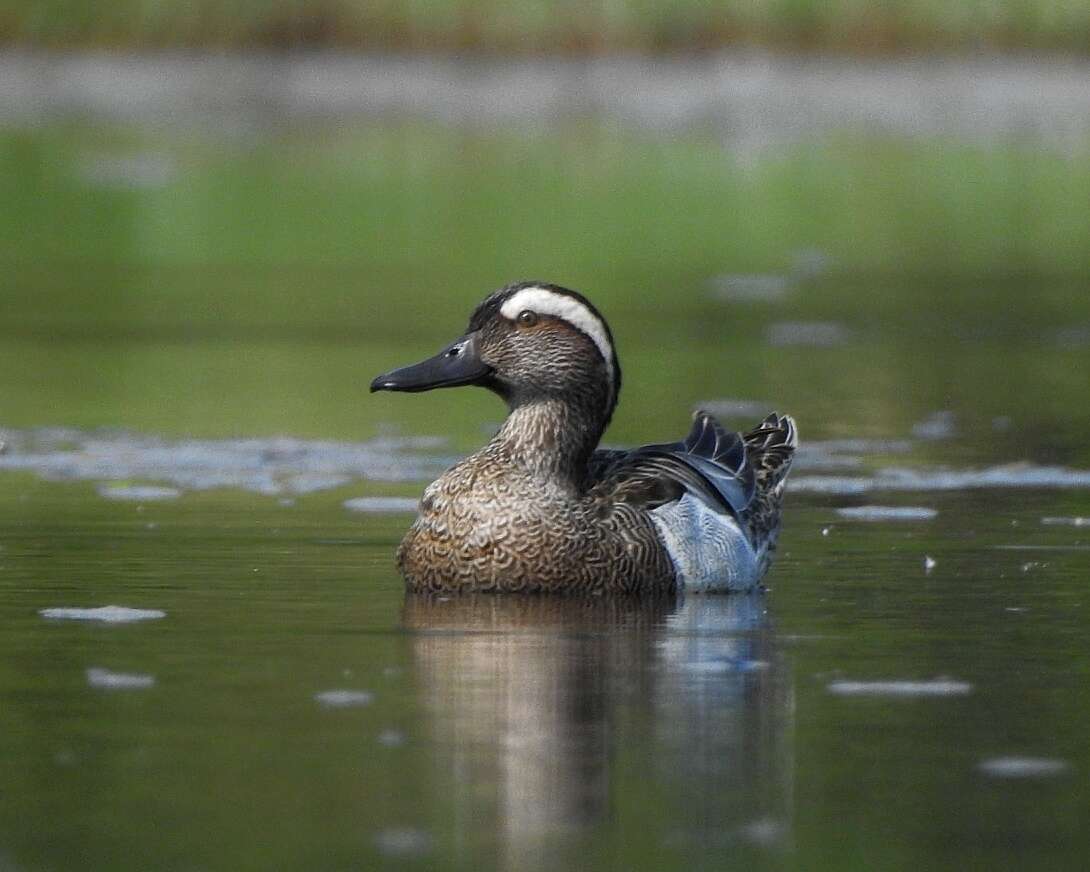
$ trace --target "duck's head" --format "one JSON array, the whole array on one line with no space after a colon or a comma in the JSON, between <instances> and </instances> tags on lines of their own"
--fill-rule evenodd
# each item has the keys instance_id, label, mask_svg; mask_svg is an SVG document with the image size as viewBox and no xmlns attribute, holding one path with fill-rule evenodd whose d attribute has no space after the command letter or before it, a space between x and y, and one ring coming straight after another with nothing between
<instances>
[{"instance_id":1,"label":"duck's head","mask_svg":"<svg viewBox=\"0 0 1090 872\"><path fill-rule=\"evenodd\" d=\"M512 408L541 400L555 399L594 410L606 424L616 404L621 378L611 331L597 309L580 293L543 282L519 282L505 287L486 298L473 313L466 332L428 360L382 374L371 382L371 391L422 391L443 387L478 385L491 389L504 398Z\"/></svg>"}]
</instances>

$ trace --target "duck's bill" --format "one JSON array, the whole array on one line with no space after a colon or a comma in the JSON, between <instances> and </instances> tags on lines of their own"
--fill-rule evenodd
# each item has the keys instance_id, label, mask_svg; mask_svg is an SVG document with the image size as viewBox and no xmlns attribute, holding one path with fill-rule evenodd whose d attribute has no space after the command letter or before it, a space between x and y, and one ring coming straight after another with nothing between
<instances>
[{"instance_id":1,"label":"duck's bill","mask_svg":"<svg viewBox=\"0 0 1090 872\"><path fill-rule=\"evenodd\" d=\"M417 392L438 388L474 384L479 384L491 374L492 369L480 359L477 347L477 337L473 332L456 340L434 356L416 364L396 369L378 376L370 383L371 392L383 390L392 391Z\"/></svg>"}]
</instances>

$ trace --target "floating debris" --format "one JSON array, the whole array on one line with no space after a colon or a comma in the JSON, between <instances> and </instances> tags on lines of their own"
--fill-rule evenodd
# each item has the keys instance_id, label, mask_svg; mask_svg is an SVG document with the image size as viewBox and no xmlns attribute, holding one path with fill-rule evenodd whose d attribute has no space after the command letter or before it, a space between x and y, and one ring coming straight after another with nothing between
<instances>
[{"instance_id":1,"label":"floating debris","mask_svg":"<svg viewBox=\"0 0 1090 872\"><path fill-rule=\"evenodd\" d=\"M1063 760L1051 758L1021 757L1014 756L992 758L981 761L977 767L979 771L991 777L1008 778L1031 778L1055 776L1063 773L1069 770L1069 764Z\"/></svg>"},{"instance_id":2,"label":"floating debris","mask_svg":"<svg viewBox=\"0 0 1090 872\"><path fill-rule=\"evenodd\" d=\"M47 608L39 610L39 614L44 618L54 620L77 620L116 624L160 619L166 617L166 612L154 609L142 609L111 605L93 608L63 607Z\"/></svg>"},{"instance_id":3,"label":"floating debris","mask_svg":"<svg viewBox=\"0 0 1090 872\"><path fill-rule=\"evenodd\" d=\"M138 485L121 485L109 484L98 487L98 493L108 499L143 502L148 501L161 501L175 499L181 496L181 491L175 488Z\"/></svg>"},{"instance_id":4,"label":"floating debris","mask_svg":"<svg viewBox=\"0 0 1090 872\"><path fill-rule=\"evenodd\" d=\"M422 830L408 827L386 829L377 834L375 838L375 844L379 851L387 855L404 857L419 856L428 852L432 845L432 839L430 835Z\"/></svg>"},{"instance_id":5,"label":"floating debris","mask_svg":"<svg viewBox=\"0 0 1090 872\"><path fill-rule=\"evenodd\" d=\"M335 689L317 693L313 696L316 701L325 706L338 708L364 706L372 702L373 694L367 691L340 689Z\"/></svg>"},{"instance_id":6,"label":"floating debris","mask_svg":"<svg viewBox=\"0 0 1090 872\"><path fill-rule=\"evenodd\" d=\"M870 521L882 521L893 520L906 521L929 520L934 519L938 513L935 509L926 507L865 505L866 506L836 508L836 513L843 517L855 520Z\"/></svg>"},{"instance_id":7,"label":"floating debris","mask_svg":"<svg viewBox=\"0 0 1090 872\"><path fill-rule=\"evenodd\" d=\"M155 679L152 675L118 673L102 668L87 668L86 673L87 684L92 687L107 689L142 689L151 687L155 685Z\"/></svg>"},{"instance_id":8,"label":"floating debris","mask_svg":"<svg viewBox=\"0 0 1090 872\"><path fill-rule=\"evenodd\" d=\"M1073 517L1045 517L1041 518L1041 523L1045 525L1058 526L1073 526L1077 527L1090 526L1090 517L1075 516Z\"/></svg>"},{"instance_id":9,"label":"floating debris","mask_svg":"<svg viewBox=\"0 0 1090 872\"><path fill-rule=\"evenodd\" d=\"M955 417L952 411L937 411L928 416L928 417L911 428L912 435L918 438L928 440L938 440L950 438L956 434Z\"/></svg>"},{"instance_id":10,"label":"floating debris","mask_svg":"<svg viewBox=\"0 0 1090 872\"><path fill-rule=\"evenodd\" d=\"M775 322L765 329L765 341L770 345L778 347L792 346L833 347L846 344L851 336L849 329L844 325L836 322Z\"/></svg>"},{"instance_id":11,"label":"floating debris","mask_svg":"<svg viewBox=\"0 0 1090 872\"><path fill-rule=\"evenodd\" d=\"M922 680L921 681L905 680L871 681L852 681L844 680L831 682L826 688L830 693L843 696L939 697L968 695L972 690L971 683L947 679Z\"/></svg>"},{"instance_id":12,"label":"floating debris","mask_svg":"<svg viewBox=\"0 0 1090 872\"><path fill-rule=\"evenodd\" d=\"M377 513L416 513L419 502L416 498L390 497L361 497L347 500L343 503L344 507L354 512Z\"/></svg>"}]
</instances>

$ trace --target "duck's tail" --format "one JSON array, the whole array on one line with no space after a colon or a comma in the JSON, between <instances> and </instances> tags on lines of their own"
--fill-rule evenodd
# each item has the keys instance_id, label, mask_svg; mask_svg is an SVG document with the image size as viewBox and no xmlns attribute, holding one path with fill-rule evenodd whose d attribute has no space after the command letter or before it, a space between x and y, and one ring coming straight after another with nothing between
<instances>
[{"instance_id":1,"label":"duck's tail","mask_svg":"<svg viewBox=\"0 0 1090 872\"><path fill-rule=\"evenodd\" d=\"M757 426L743 436L748 459L755 472L756 484L755 494L742 519L761 563L760 574L766 570L777 544L784 486L798 445L798 433L794 420L789 416L772 413Z\"/></svg>"}]
</instances>

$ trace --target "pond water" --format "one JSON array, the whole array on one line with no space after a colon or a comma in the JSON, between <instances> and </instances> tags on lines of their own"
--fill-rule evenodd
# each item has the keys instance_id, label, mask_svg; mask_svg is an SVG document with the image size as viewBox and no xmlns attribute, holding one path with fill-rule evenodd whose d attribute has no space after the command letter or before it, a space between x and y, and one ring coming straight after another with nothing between
<instances>
[{"instance_id":1,"label":"pond water","mask_svg":"<svg viewBox=\"0 0 1090 872\"><path fill-rule=\"evenodd\" d=\"M1090 407L1086 374L1090 369L1090 161L1030 145L827 138L739 163L696 134L668 144L586 121L526 136L387 122L381 126L274 131L254 136L73 125L0 133L0 258L5 272L0 364L0 869L665 869L1081 869L1089 852L1090 710ZM762 595L630 601L502 597L406 598L392 558L423 483L490 433L503 409L481 391L367 397L372 375L435 350L460 331L473 304L496 285L534 275L584 289L612 322L626 379L610 445L676 439L699 404L740 428L773 407L797 416L804 444L789 488L781 552Z\"/></svg>"}]
</instances>

